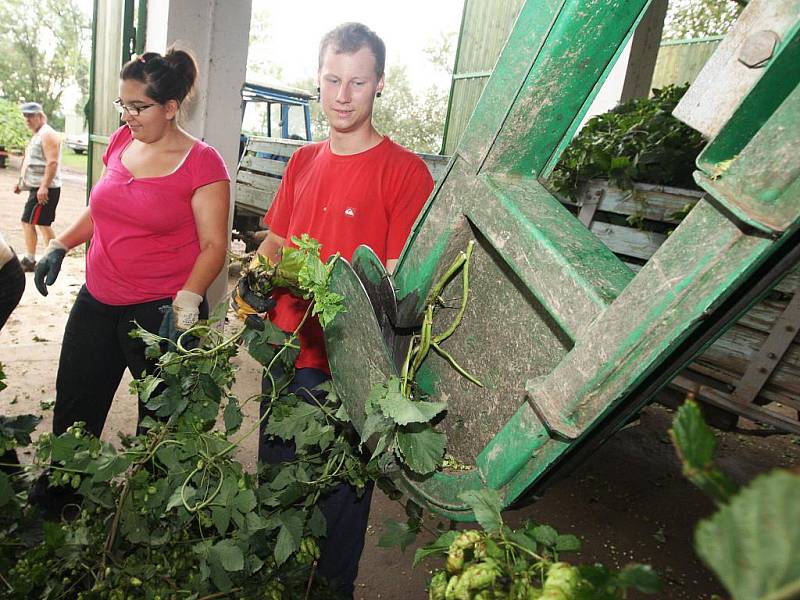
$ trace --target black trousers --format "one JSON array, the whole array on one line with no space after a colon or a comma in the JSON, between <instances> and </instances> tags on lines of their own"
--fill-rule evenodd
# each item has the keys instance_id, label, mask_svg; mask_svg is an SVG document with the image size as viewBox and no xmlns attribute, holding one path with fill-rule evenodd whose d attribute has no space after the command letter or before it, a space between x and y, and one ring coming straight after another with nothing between
<instances>
[{"instance_id":1,"label":"black trousers","mask_svg":"<svg viewBox=\"0 0 800 600\"><path fill-rule=\"evenodd\" d=\"M358 496L355 487L342 483L320 500L320 508L326 520L327 530L326 536L320 542L320 558L317 571L320 575L334 582L344 597L352 598L360 558L363 550L373 488L371 482L366 488L362 496ZM295 457L294 444L265 438L263 430L263 420L259 446L259 461L271 464L289 461ZM310 368L297 369L293 380L286 390L287 394L296 394L308 401L312 400L308 391L330 378L324 371ZM262 392L270 395L271 389L269 379L265 377L262 381ZM262 403L261 411L262 417L267 403ZM320 392L314 392L319 398Z\"/></svg>"},{"instance_id":2,"label":"black trousers","mask_svg":"<svg viewBox=\"0 0 800 600\"><path fill-rule=\"evenodd\" d=\"M128 334L134 327L134 320L147 331L157 333L164 314L158 309L173 302L168 298L134 305L114 306L98 302L83 285L68 317L60 356L56 384L56 402L54 408L53 431L58 436L76 421L86 421L86 430L99 437L101 433L124 370L128 368L134 377L141 377L145 373L152 373L156 362L145 357L145 347L141 340L130 338ZM139 423L149 413L140 401L138 408Z\"/></svg>"},{"instance_id":3,"label":"black trousers","mask_svg":"<svg viewBox=\"0 0 800 600\"><path fill-rule=\"evenodd\" d=\"M19 261L15 255L0 270L0 330L4 326L8 318L21 299L25 288L26 280Z\"/></svg>"},{"instance_id":4,"label":"black trousers","mask_svg":"<svg viewBox=\"0 0 800 600\"><path fill-rule=\"evenodd\" d=\"M20 301L24 291L26 282L18 257L14 256L0 269L0 330L4 326L7 320ZM9 465L19 465L16 450L12 449L0 456L0 470L10 474L19 471L16 467Z\"/></svg>"}]
</instances>

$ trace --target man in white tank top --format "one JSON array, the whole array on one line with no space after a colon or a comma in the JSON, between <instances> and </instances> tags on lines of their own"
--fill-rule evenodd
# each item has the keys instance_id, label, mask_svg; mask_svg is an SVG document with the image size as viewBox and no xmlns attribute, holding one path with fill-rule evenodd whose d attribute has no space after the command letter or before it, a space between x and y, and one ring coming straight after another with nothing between
<instances>
[{"instance_id":1,"label":"man in white tank top","mask_svg":"<svg viewBox=\"0 0 800 600\"><path fill-rule=\"evenodd\" d=\"M37 230L42 235L45 248L55 236L51 226L55 218L56 207L60 198L61 184L60 169L61 147L60 135L50 126L40 104L35 102L30 102L22 105L21 110L27 125L33 134L25 153L18 183L13 192L18 193L24 190L29 192L22 216L22 224L26 248L26 252L20 261L24 271L32 272L35 265L36 248L38 240Z\"/></svg>"}]
</instances>

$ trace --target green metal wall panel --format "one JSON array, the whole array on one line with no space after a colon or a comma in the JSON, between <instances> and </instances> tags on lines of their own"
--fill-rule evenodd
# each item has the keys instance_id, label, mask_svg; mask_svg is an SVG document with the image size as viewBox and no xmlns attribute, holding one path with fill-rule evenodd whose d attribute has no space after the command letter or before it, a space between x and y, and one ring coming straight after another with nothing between
<instances>
[{"instance_id":1,"label":"green metal wall panel","mask_svg":"<svg viewBox=\"0 0 800 600\"><path fill-rule=\"evenodd\" d=\"M650 88L660 88L672 84L692 83L702 68L720 43L721 38L708 38L700 40L686 40L662 43L657 60L652 81Z\"/></svg>"},{"instance_id":2,"label":"green metal wall panel","mask_svg":"<svg viewBox=\"0 0 800 600\"><path fill-rule=\"evenodd\" d=\"M524 0L465 0L461 29L451 91L451 97L446 126L443 153L449 156L453 153L492 70L513 26Z\"/></svg>"}]
</instances>

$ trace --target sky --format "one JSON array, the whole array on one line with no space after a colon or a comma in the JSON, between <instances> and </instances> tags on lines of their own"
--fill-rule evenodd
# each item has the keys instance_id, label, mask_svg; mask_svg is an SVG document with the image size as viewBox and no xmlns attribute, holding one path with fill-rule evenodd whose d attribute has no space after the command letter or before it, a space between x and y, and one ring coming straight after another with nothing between
<instances>
[{"instance_id":1,"label":"sky","mask_svg":"<svg viewBox=\"0 0 800 600\"><path fill-rule=\"evenodd\" d=\"M412 86L423 89L435 82L449 89L450 77L433 67L423 50L437 40L441 33L452 33L454 52L462 14L463 0L406 0L390 2L386 0L349 0L345 4L326 0L253 0L253 15L263 12L267 14L269 38L265 44L250 48L281 68L284 82L289 83L316 76L318 43L324 34L343 22L358 21L373 29L385 42L387 49L386 66L405 64Z\"/></svg>"},{"instance_id":2,"label":"sky","mask_svg":"<svg viewBox=\"0 0 800 600\"><path fill-rule=\"evenodd\" d=\"M450 76L433 66L424 51L426 47L437 41L442 33L452 34L452 49L455 53L464 0L349 0L344 4L322 0L252 0L253 14L265 13L268 24L265 43L251 47L250 51L278 67L284 83L290 84L316 75L318 42L325 33L343 22L360 21L372 29L384 40L387 47L387 68L393 65L405 65L411 85L419 91L435 84L449 90ZM93 0L75 0L88 15L92 10Z\"/></svg>"}]
</instances>

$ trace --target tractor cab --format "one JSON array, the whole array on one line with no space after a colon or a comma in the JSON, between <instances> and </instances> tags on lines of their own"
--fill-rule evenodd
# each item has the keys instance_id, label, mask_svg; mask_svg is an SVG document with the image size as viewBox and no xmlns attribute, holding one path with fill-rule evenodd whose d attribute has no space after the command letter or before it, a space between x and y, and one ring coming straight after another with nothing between
<instances>
[{"instance_id":1,"label":"tractor cab","mask_svg":"<svg viewBox=\"0 0 800 600\"><path fill-rule=\"evenodd\" d=\"M242 91L242 124L240 142L240 158L250 136L311 141L312 135L311 130L310 101L314 96L306 91L288 86L276 81L245 82Z\"/></svg>"}]
</instances>

